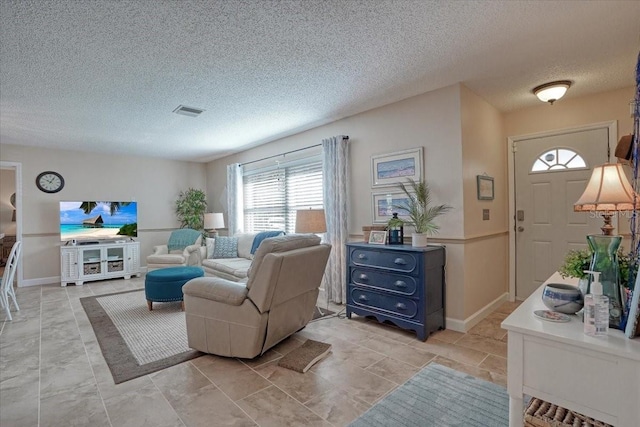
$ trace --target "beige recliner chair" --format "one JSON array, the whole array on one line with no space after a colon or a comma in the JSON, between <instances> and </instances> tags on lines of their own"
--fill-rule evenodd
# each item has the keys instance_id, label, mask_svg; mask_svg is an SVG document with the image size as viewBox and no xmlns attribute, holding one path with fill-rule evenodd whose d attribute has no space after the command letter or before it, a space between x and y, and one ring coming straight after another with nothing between
<instances>
[{"instance_id":1,"label":"beige recliner chair","mask_svg":"<svg viewBox=\"0 0 640 427\"><path fill-rule=\"evenodd\" d=\"M301 233L265 239L256 252L245 283L229 281L221 278L207 277L192 279L183 286L188 342L190 347L204 352L218 355L245 358L254 358L302 328L312 319L320 286L331 248L330 244L320 244L320 237Z\"/></svg>"}]
</instances>

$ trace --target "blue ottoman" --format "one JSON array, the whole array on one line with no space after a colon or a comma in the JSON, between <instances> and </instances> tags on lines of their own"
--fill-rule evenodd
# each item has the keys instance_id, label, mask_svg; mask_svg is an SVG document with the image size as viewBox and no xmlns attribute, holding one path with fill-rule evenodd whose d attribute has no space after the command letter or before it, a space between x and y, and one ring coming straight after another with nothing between
<instances>
[{"instance_id":1,"label":"blue ottoman","mask_svg":"<svg viewBox=\"0 0 640 427\"><path fill-rule=\"evenodd\" d=\"M165 302L182 301L182 310L184 310L182 287L185 283L191 279L204 276L204 270L200 267L192 267L183 266L179 267L173 267L155 270L147 273L145 279L145 292L148 308L151 312L153 302Z\"/></svg>"}]
</instances>

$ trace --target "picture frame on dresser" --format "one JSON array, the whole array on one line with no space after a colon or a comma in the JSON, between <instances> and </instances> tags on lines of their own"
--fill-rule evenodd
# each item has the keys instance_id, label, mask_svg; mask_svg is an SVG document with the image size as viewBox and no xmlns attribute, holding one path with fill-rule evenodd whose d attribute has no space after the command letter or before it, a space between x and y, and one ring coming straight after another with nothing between
<instances>
[{"instance_id":1,"label":"picture frame on dresser","mask_svg":"<svg viewBox=\"0 0 640 427\"><path fill-rule=\"evenodd\" d=\"M386 244L387 235L387 231L380 231L372 230L370 233L368 244L382 245Z\"/></svg>"},{"instance_id":2,"label":"picture frame on dresser","mask_svg":"<svg viewBox=\"0 0 640 427\"><path fill-rule=\"evenodd\" d=\"M423 177L423 147L418 148L389 153L377 155L371 157L371 180L373 188L379 187L392 186L401 182L405 182L409 178L415 181L421 181Z\"/></svg>"}]
</instances>

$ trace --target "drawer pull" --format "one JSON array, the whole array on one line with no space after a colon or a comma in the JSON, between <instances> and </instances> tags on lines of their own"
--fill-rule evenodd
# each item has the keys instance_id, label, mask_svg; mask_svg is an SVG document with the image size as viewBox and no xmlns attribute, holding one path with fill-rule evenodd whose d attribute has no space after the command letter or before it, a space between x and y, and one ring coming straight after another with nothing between
<instances>
[{"instance_id":1,"label":"drawer pull","mask_svg":"<svg viewBox=\"0 0 640 427\"><path fill-rule=\"evenodd\" d=\"M407 264L405 260L402 258L396 258L394 261L395 264L400 265L405 265Z\"/></svg>"},{"instance_id":2,"label":"drawer pull","mask_svg":"<svg viewBox=\"0 0 640 427\"><path fill-rule=\"evenodd\" d=\"M362 273L361 275L360 273L359 279L363 281L368 281L368 276L366 274Z\"/></svg>"},{"instance_id":3,"label":"drawer pull","mask_svg":"<svg viewBox=\"0 0 640 427\"><path fill-rule=\"evenodd\" d=\"M366 255L362 253L358 254L358 259L366 259Z\"/></svg>"},{"instance_id":4,"label":"drawer pull","mask_svg":"<svg viewBox=\"0 0 640 427\"><path fill-rule=\"evenodd\" d=\"M407 286L405 282L400 280L399 280L395 282L394 281L394 285L399 288L406 288Z\"/></svg>"},{"instance_id":5,"label":"drawer pull","mask_svg":"<svg viewBox=\"0 0 640 427\"><path fill-rule=\"evenodd\" d=\"M402 310L406 310L407 307L406 306L404 303L397 303L395 307L397 308L395 309Z\"/></svg>"},{"instance_id":6,"label":"drawer pull","mask_svg":"<svg viewBox=\"0 0 640 427\"><path fill-rule=\"evenodd\" d=\"M368 301L367 297L364 295L360 295L358 299L363 302L364 302Z\"/></svg>"}]
</instances>

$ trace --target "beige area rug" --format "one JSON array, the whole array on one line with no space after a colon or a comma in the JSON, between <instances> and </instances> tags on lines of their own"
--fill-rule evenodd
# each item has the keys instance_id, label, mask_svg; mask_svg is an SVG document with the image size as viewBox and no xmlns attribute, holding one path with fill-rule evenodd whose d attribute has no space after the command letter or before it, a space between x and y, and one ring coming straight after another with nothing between
<instances>
[{"instance_id":1,"label":"beige area rug","mask_svg":"<svg viewBox=\"0 0 640 427\"><path fill-rule=\"evenodd\" d=\"M80 300L93 328L103 355L112 375L115 385L123 382L161 370L205 354L188 347L185 317L179 302L163 303L154 304L154 311L148 311L144 290L135 290L97 296L81 298ZM317 319L334 313L325 309L320 310L316 307L313 319Z\"/></svg>"},{"instance_id":2,"label":"beige area rug","mask_svg":"<svg viewBox=\"0 0 640 427\"><path fill-rule=\"evenodd\" d=\"M155 304L152 312L148 310L143 289L112 294L81 298L81 303L92 325L105 360L108 365L116 384L158 371L204 354L188 347L187 342L185 317L179 302Z\"/></svg>"}]
</instances>

